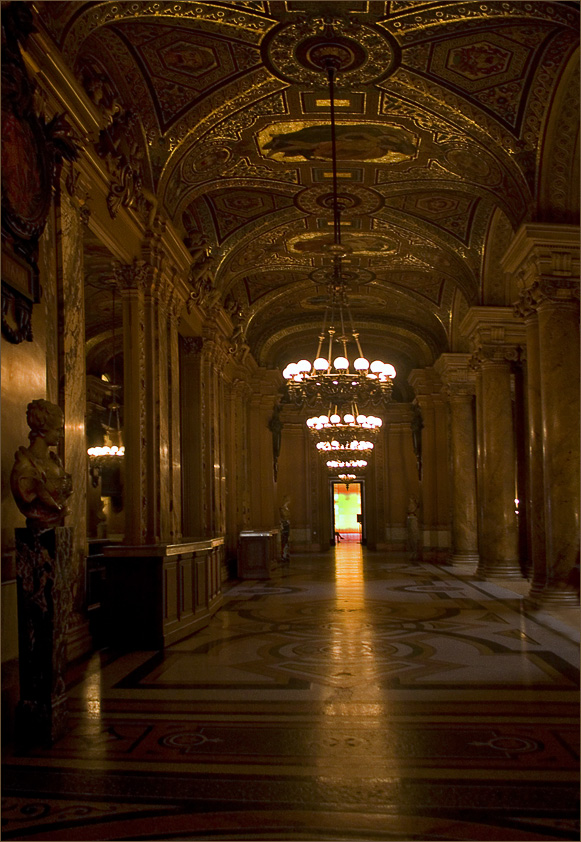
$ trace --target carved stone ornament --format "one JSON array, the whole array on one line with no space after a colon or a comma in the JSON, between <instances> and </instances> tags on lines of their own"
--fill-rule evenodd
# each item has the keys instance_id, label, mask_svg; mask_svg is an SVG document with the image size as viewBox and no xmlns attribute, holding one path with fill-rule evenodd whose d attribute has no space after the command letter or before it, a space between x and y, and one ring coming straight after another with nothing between
<instances>
[{"instance_id":1,"label":"carved stone ornament","mask_svg":"<svg viewBox=\"0 0 581 842\"><path fill-rule=\"evenodd\" d=\"M514 306L515 315L526 319L535 313L542 304L564 304L579 303L580 293L580 285L578 279L571 279L541 278L520 293L519 301Z\"/></svg>"},{"instance_id":2,"label":"carved stone ornament","mask_svg":"<svg viewBox=\"0 0 581 842\"><path fill-rule=\"evenodd\" d=\"M476 369L480 368L484 363L515 363L520 362L521 356L521 350L520 346L509 344L486 344L477 348L470 359L470 367Z\"/></svg>"},{"instance_id":3,"label":"carved stone ornament","mask_svg":"<svg viewBox=\"0 0 581 842\"><path fill-rule=\"evenodd\" d=\"M104 69L92 61L86 61L79 71L85 89L107 124L101 131L95 147L98 154L106 164L110 179L107 205L111 218L115 218L122 207L134 209L143 221L147 221L152 205L143 193L143 153L139 136L140 130L137 117L131 110L125 109L115 88Z\"/></svg>"},{"instance_id":4,"label":"carved stone ornament","mask_svg":"<svg viewBox=\"0 0 581 842\"><path fill-rule=\"evenodd\" d=\"M77 147L71 137L71 129L63 115L57 115L47 124L34 110L34 85L28 77L19 47L34 30L30 9L23 3L8 3L2 10L2 139L1 158L2 210L1 221L2 243L2 335L11 342L31 341L30 317L33 304L38 302L41 294L37 261L39 239L44 229L52 201L52 188L62 159L75 160L78 155ZM16 327L11 327L7 317L10 312Z\"/></svg>"},{"instance_id":5,"label":"carved stone ornament","mask_svg":"<svg viewBox=\"0 0 581 842\"><path fill-rule=\"evenodd\" d=\"M64 525L65 518L69 513L66 504L72 492L71 476L66 473L58 456L48 448L58 445L63 433L64 425L64 417L61 409L48 401L40 399L30 402L27 408L27 421L30 428L29 438L30 442L29 448L19 447L15 455L15 460L10 479L12 493L19 510L25 515L27 527L37 531Z\"/></svg>"}]
</instances>

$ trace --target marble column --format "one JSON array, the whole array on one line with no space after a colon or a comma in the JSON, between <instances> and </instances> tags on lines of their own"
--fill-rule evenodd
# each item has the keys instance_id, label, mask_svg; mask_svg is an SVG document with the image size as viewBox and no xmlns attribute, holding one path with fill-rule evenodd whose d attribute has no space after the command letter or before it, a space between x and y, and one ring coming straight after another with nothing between
<instances>
[{"instance_id":1,"label":"marble column","mask_svg":"<svg viewBox=\"0 0 581 842\"><path fill-rule=\"evenodd\" d=\"M518 527L514 503L516 483L516 461L511 390L511 359L518 352L511 346L495 346L494 349L482 349L473 358L480 386L478 392L481 403L480 427L478 434L481 451L481 468L482 474L478 489L481 495L480 554L478 574L485 578L523 578L518 553Z\"/></svg>"},{"instance_id":2,"label":"marble column","mask_svg":"<svg viewBox=\"0 0 581 842\"><path fill-rule=\"evenodd\" d=\"M186 538L203 537L202 515L202 458L201 420L205 405L200 385L201 379L201 353L203 342L202 337L180 337L180 413L182 437L181 458L182 488L183 533Z\"/></svg>"},{"instance_id":3,"label":"marble column","mask_svg":"<svg viewBox=\"0 0 581 842\"><path fill-rule=\"evenodd\" d=\"M227 498L226 548L229 556L236 556L238 537L241 530L249 526L248 499L248 453L246 445L247 439L247 404L252 391L245 379L236 378L230 385L228 397L227 430L225 445L226 454L227 480L226 490Z\"/></svg>"},{"instance_id":4,"label":"marble column","mask_svg":"<svg viewBox=\"0 0 581 842\"><path fill-rule=\"evenodd\" d=\"M579 435L580 404L579 397L579 286L576 290L547 281L539 283L538 299L541 387L541 401L543 425L546 542L548 565L547 583L542 594L542 601L578 602L579 595L571 580L572 568L579 563L579 512L580 508L579 469L580 456ZM562 299L559 294L562 289L565 293Z\"/></svg>"},{"instance_id":5,"label":"marble column","mask_svg":"<svg viewBox=\"0 0 581 842\"><path fill-rule=\"evenodd\" d=\"M544 508L544 561L541 546L538 550L530 597L536 605L577 605L579 600L579 517L580 503L579 298L580 254L578 226L529 223L519 229L503 260L503 267L516 275L522 294L516 309L527 321L527 336L532 336L529 350L529 435L537 445L542 441L542 469L537 457L532 475L535 511ZM543 538L541 533L537 538L539 545ZM540 484L544 490L540 501Z\"/></svg>"},{"instance_id":6,"label":"marble column","mask_svg":"<svg viewBox=\"0 0 581 842\"><path fill-rule=\"evenodd\" d=\"M169 484L170 488L169 525L169 542L178 543L182 537L182 496L181 453L180 396L180 365L178 328L184 303L174 290L169 306L169 319L168 323L169 337L168 341L169 353L168 411L169 425Z\"/></svg>"},{"instance_id":7,"label":"marble column","mask_svg":"<svg viewBox=\"0 0 581 842\"><path fill-rule=\"evenodd\" d=\"M451 564L459 566L473 566L479 562L478 541L476 479L475 401L475 374L469 367L470 354L443 354L434 365L445 385L444 391L448 398L450 421L450 452L452 535L452 551Z\"/></svg>"},{"instance_id":8,"label":"marble column","mask_svg":"<svg viewBox=\"0 0 581 842\"><path fill-rule=\"evenodd\" d=\"M87 500L86 496L87 476L87 448L85 431L86 380L85 339L83 226L79 211L69 193L61 186L55 201L56 218L59 325L59 403L63 409L65 426L63 461L74 482L74 493L69 504L70 512L69 523L75 527L72 539L71 561L72 613L69 620L70 658L76 658L89 651L91 644L87 621L84 613L86 600L85 585L85 570L87 551Z\"/></svg>"},{"instance_id":9,"label":"marble column","mask_svg":"<svg viewBox=\"0 0 581 842\"><path fill-rule=\"evenodd\" d=\"M526 444L527 454L527 498L524 502L526 508L528 531L528 553L532 579L530 592L532 596L540 594L546 585L547 579L544 497L543 433L542 420L540 358L538 320L536 309L528 304L524 295L515 306L515 314L524 319L526 334L527 371L526 384L527 416Z\"/></svg>"},{"instance_id":10,"label":"marble column","mask_svg":"<svg viewBox=\"0 0 581 842\"><path fill-rule=\"evenodd\" d=\"M441 393L442 385L439 375L433 368L414 369L407 378L417 394L415 401L420 408L424 425L421 433L422 449L421 503L420 508L423 525L423 557L428 560L438 561L449 555L451 538L450 533L449 475L448 468L448 426L447 409L444 398Z\"/></svg>"},{"instance_id":11,"label":"marble column","mask_svg":"<svg viewBox=\"0 0 581 842\"><path fill-rule=\"evenodd\" d=\"M202 524L204 538L225 534L225 478L224 425L224 393L222 377L222 371L227 359L227 352L223 342L218 339L218 327L210 318L204 326L204 334L201 355L200 373L201 409L201 487L203 511Z\"/></svg>"},{"instance_id":12,"label":"marble column","mask_svg":"<svg viewBox=\"0 0 581 842\"><path fill-rule=\"evenodd\" d=\"M147 274L144 262L135 260L132 264L114 264L114 274L122 296L123 308L124 399L124 409L125 477L124 481L125 543L132 545L146 544L147 538L147 466L146 459L147 445L145 321L144 297L147 280Z\"/></svg>"},{"instance_id":13,"label":"marble column","mask_svg":"<svg viewBox=\"0 0 581 842\"><path fill-rule=\"evenodd\" d=\"M516 461L515 428L512 394L512 368L519 364L521 350L525 343L525 329L510 307L471 307L460 325L460 331L468 340L473 352L470 362L476 372L477 491L478 508L479 558L478 575L483 578L524 578L519 554L519 533L515 506L517 470Z\"/></svg>"}]
</instances>

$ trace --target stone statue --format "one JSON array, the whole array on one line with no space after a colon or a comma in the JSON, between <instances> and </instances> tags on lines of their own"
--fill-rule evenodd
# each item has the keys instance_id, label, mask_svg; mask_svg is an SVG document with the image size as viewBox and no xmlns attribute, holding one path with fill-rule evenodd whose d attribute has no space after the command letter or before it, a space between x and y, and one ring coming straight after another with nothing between
<instances>
[{"instance_id":1,"label":"stone statue","mask_svg":"<svg viewBox=\"0 0 581 842\"><path fill-rule=\"evenodd\" d=\"M290 498L287 494L284 498L281 506L279 510L280 515L281 537L281 554L282 562L287 564L290 563L290 548L289 544L290 534Z\"/></svg>"},{"instance_id":2,"label":"stone statue","mask_svg":"<svg viewBox=\"0 0 581 842\"><path fill-rule=\"evenodd\" d=\"M412 494L409 499L407 509L406 525L407 539L407 549L411 554L411 560L418 560L420 556L420 538L419 521L418 517L419 513L419 501L416 495Z\"/></svg>"},{"instance_id":3,"label":"stone statue","mask_svg":"<svg viewBox=\"0 0 581 842\"><path fill-rule=\"evenodd\" d=\"M11 490L19 510L25 515L27 526L38 531L64 525L64 519L69 513L66 503L72 492L71 476L65 472L61 460L49 448L58 444L63 434L64 424L64 417L60 407L45 400L33 400L27 407L27 421L30 428L30 447L20 447L15 455L15 461L11 475Z\"/></svg>"},{"instance_id":4,"label":"stone statue","mask_svg":"<svg viewBox=\"0 0 581 842\"><path fill-rule=\"evenodd\" d=\"M422 430L424 426L421 410L418 404L412 404L412 411L411 428L414 453L416 457L417 466L419 479L422 480Z\"/></svg>"},{"instance_id":5,"label":"stone statue","mask_svg":"<svg viewBox=\"0 0 581 842\"><path fill-rule=\"evenodd\" d=\"M278 475L278 461L280 454L283 423L280 417L281 405L276 403L273 407L273 414L268 423L268 427L272 434L273 466L274 480L277 481Z\"/></svg>"}]
</instances>

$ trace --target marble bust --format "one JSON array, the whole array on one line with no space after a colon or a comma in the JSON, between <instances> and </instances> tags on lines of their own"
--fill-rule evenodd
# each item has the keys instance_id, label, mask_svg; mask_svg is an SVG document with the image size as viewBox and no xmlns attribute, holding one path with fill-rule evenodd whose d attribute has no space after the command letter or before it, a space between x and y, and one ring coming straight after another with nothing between
<instances>
[{"instance_id":1,"label":"marble bust","mask_svg":"<svg viewBox=\"0 0 581 842\"><path fill-rule=\"evenodd\" d=\"M37 529L44 529L63 525L65 517L69 514L66 503L72 492L71 476L65 472L61 460L49 448L58 444L63 434L64 426L64 417L60 408L48 401L42 399L29 402L27 409L27 421L30 428L29 438L30 442L29 447L19 447L15 455L15 461L11 474L11 490L19 510L25 515L27 527Z\"/></svg>"}]
</instances>

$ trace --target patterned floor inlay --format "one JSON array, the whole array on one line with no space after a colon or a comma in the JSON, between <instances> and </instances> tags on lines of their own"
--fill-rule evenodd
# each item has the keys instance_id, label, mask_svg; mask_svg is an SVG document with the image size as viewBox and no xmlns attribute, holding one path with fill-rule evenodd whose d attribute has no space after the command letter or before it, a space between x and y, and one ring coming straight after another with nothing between
<instances>
[{"instance_id":1,"label":"patterned floor inlay","mask_svg":"<svg viewBox=\"0 0 581 842\"><path fill-rule=\"evenodd\" d=\"M301 556L266 582L242 581L227 590L225 605L207 628L162 652L100 653L75 675L69 690L70 731L55 747L19 754L9 749L3 761L3 839L49 840L120 839L393 840L578 840L579 650L577 630L554 615L530 612L519 594L445 567L417 564L349 545L319 556Z\"/></svg>"}]
</instances>

